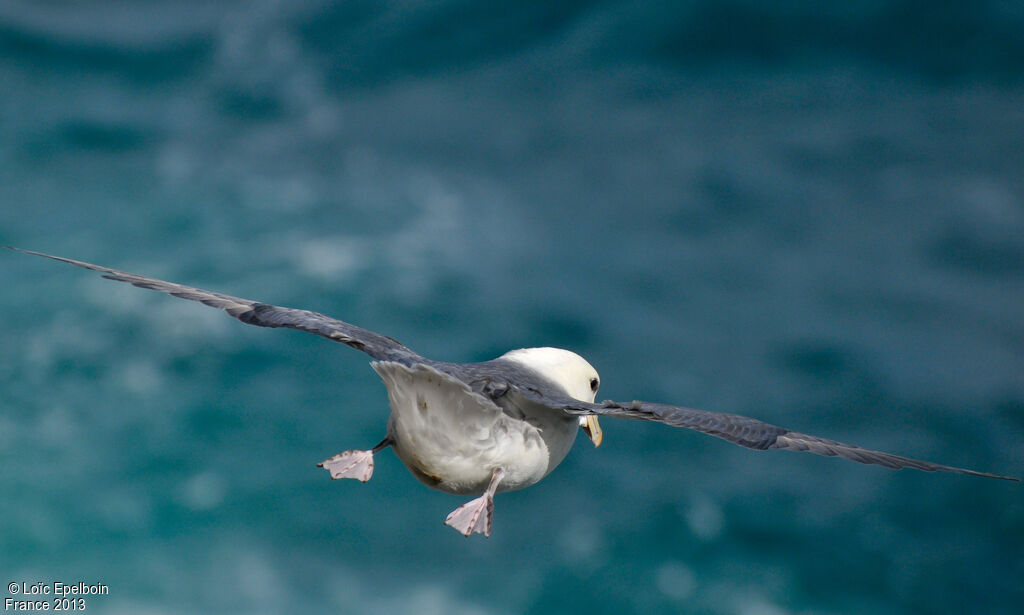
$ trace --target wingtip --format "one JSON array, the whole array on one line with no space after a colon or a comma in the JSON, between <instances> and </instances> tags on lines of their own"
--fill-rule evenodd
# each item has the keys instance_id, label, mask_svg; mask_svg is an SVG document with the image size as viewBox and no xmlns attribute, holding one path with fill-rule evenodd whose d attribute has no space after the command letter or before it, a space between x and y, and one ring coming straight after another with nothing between
<instances>
[{"instance_id":1,"label":"wingtip","mask_svg":"<svg viewBox=\"0 0 1024 615\"><path fill-rule=\"evenodd\" d=\"M991 474L982 474L985 476L997 479L1009 481L1014 482L1021 482L1021 478L1006 476Z\"/></svg>"},{"instance_id":2,"label":"wingtip","mask_svg":"<svg viewBox=\"0 0 1024 615\"><path fill-rule=\"evenodd\" d=\"M25 249L10 245L4 245L3 247L10 250L20 252L26 254L42 256L50 258L54 258L53 256L43 253Z\"/></svg>"},{"instance_id":3,"label":"wingtip","mask_svg":"<svg viewBox=\"0 0 1024 615\"><path fill-rule=\"evenodd\" d=\"M935 469L945 471L959 473L959 474L989 478L1014 482L1021 482L1020 478L972 470L947 466L941 466Z\"/></svg>"},{"instance_id":4,"label":"wingtip","mask_svg":"<svg viewBox=\"0 0 1024 615\"><path fill-rule=\"evenodd\" d=\"M3 247L10 250L25 254L41 256L52 258L54 258L50 255L21 248L11 245L4 245Z\"/></svg>"},{"instance_id":5,"label":"wingtip","mask_svg":"<svg viewBox=\"0 0 1024 615\"><path fill-rule=\"evenodd\" d=\"M957 472L963 474L982 477L1002 480L1014 482L1020 482L1022 479L1015 477L1002 475L998 475L993 473L984 472L960 468L946 466L939 469Z\"/></svg>"}]
</instances>

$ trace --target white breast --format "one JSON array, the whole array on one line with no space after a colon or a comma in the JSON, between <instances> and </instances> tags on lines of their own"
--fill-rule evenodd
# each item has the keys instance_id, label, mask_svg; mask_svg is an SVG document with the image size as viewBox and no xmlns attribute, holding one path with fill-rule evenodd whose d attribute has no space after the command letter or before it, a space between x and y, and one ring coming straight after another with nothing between
<instances>
[{"instance_id":1,"label":"white breast","mask_svg":"<svg viewBox=\"0 0 1024 615\"><path fill-rule=\"evenodd\" d=\"M508 415L490 400L474 392L464 383L427 365L418 365L411 368L394 362L376 362L371 365L382 378L387 389L392 412L388 425L388 433L395 442L393 446L398 456L412 473L429 486L454 494L479 494L487 485L495 468L502 468L506 473L497 491L520 489L537 482L562 460L577 432L574 421L521 420Z\"/></svg>"}]
</instances>

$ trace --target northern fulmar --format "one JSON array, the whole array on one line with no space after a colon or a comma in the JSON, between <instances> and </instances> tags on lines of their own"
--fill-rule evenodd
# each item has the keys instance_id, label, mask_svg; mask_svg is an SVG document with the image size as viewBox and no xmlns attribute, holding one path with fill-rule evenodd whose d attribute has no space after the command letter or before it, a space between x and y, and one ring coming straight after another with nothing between
<instances>
[{"instance_id":1,"label":"northern fulmar","mask_svg":"<svg viewBox=\"0 0 1024 615\"><path fill-rule=\"evenodd\" d=\"M907 458L801 433L744 416L649 402L594 402L601 380L594 367L574 352L555 348L514 349L493 360L475 363L448 363L425 358L394 339L312 311L277 306L169 282L62 257L10 247L21 252L53 259L102 273L103 277L216 307L244 323L263 327L300 329L345 344L369 355L387 390L391 411L384 438L370 450L346 450L319 463L334 479L351 478L368 482L374 470L373 455L390 446L413 475L430 487L453 494L476 497L448 514L445 523L464 535L491 534L495 493L525 488L540 481L562 462L575 440L578 428L582 428L597 447L603 438L598 416L646 420L696 430L753 450L780 449L816 453L894 469L911 468L930 472L942 471L1009 480L1019 479Z\"/></svg>"}]
</instances>

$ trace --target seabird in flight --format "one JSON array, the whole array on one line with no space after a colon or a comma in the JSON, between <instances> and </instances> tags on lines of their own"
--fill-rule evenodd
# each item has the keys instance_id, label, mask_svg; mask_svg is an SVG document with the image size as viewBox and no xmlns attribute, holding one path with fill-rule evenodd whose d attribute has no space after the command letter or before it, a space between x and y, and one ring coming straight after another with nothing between
<instances>
[{"instance_id":1,"label":"seabird in flight","mask_svg":"<svg viewBox=\"0 0 1024 615\"><path fill-rule=\"evenodd\" d=\"M391 411L384 439L370 450L347 450L317 464L330 472L331 477L369 480L373 472L373 455L390 446L413 475L430 487L453 494L476 497L450 513L444 522L464 535L491 533L495 493L525 488L541 480L565 459L580 426L597 447L603 436L597 417L606 416L654 421L699 431L754 450L780 449L811 452L894 469L911 468L930 472L942 471L1009 480L1019 479L912 459L801 433L743 416L648 402L594 402L601 381L596 370L578 354L557 348L532 348L513 350L493 360L477 363L448 363L425 358L394 339L312 311L277 306L133 274L80 261L11 247L21 252L49 258L103 273L103 277L198 302L223 310L244 323L263 327L300 329L348 345L373 357L371 365L386 385Z\"/></svg>"}]
</instances>

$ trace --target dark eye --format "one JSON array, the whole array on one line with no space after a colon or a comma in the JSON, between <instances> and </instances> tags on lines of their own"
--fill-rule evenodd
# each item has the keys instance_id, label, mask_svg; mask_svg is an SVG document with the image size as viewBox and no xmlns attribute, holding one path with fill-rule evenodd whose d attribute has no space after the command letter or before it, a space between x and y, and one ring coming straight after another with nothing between
<instances>
[{"instance_id":1,"label":"dark eye","mask_svg":"<svg viewBox=\"0 0 1024 615\"><path fill-rule=\"evenodd\" d=\"M597 392L599 385L599 380L596 378L592 378L590 381L590 387L593 392Z\"/></svg>"}]
</instances>

